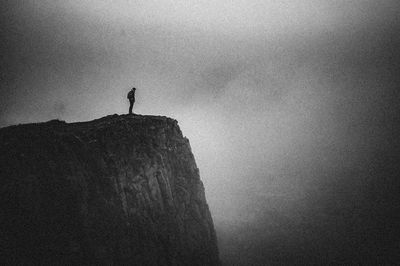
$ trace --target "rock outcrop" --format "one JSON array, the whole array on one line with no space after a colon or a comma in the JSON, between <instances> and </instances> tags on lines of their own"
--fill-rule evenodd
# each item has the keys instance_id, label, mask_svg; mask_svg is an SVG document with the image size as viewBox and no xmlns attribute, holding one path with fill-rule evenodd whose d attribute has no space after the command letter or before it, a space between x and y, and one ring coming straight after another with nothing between
<instances>
[{"instance_id":1,"label":"rock outcrop","mask_svg":"<svg viewBox=\"0 0 400 266\"><path fill-rule=\"evenodd\" d=\"M44 123L21 125L0 129L0 238L1 260L6 264L21 265L219 265L217 242L212 220L205 197L204 190L188 140L184 138L175 120L166 117L114 115L92 121L79 123L67 123L56 120Z\"/></svg>"}]
</instances>

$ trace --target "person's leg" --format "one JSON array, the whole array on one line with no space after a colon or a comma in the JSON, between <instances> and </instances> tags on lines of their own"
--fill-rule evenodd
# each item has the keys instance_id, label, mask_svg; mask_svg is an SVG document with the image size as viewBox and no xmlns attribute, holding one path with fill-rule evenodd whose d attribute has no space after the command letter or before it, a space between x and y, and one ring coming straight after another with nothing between
<instances>
[{"instance_id":1,"label":"person's leg","mask_svg":"<svg viewBox=\"0 0 400 266\"><path fill-rule=\"evenodd\" d=\"M129 110L129 114L132 114L133 102L132 100L129 100L130 104Z\"/></svg>"}]
</instances>

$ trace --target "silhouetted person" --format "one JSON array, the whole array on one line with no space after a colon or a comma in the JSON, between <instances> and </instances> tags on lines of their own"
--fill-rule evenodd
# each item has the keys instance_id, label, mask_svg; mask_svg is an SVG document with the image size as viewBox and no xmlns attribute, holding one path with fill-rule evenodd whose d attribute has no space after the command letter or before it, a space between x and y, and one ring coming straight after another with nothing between
<instances>
[{"instance_id":1,"label":"silhouetted person","mask_svg":"<svg viewBox=\"0 0 400 266\"><path fill-rule=\"evenodd\" d=\"M130 105L129 110L129 114L132 114L132 109L135 102L135 92L136 88L132 88L129 92L127 96L128 100L129 98Z\"/></svg>"}]
</instances>

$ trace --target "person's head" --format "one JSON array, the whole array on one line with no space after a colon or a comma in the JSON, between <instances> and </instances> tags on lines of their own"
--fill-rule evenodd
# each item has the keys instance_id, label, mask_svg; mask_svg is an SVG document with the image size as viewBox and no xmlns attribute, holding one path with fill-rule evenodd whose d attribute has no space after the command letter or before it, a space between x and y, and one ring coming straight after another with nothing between
<instances>
[{"instance_id":1,"label":"person's head","mask_svg":"<svg viewBox=\"0 0 400 266\"><path fill-rule=\"evenodd\" d=\"M137 89L134 87L130 90L135 91Z\"/></svg>"}]
</instances>

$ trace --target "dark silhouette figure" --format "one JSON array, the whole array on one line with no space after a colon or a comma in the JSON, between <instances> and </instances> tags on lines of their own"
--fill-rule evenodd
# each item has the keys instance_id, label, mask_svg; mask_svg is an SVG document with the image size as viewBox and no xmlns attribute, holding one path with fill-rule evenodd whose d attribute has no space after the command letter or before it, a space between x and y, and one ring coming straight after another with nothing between
<instances>
[{"instance_id":1,"label":"dark silhouette figure","mask_svg":"<svg viewBox=\"0 0 400 266\"><path fill-rule=\"evenodd\" d=\"M130 105L129 110L129 114L132 114L132 109L135 102L135 92L136 88L132 88L129 92L127 96L128 100L129 98Z\"/></svg>"}]
</instances>

